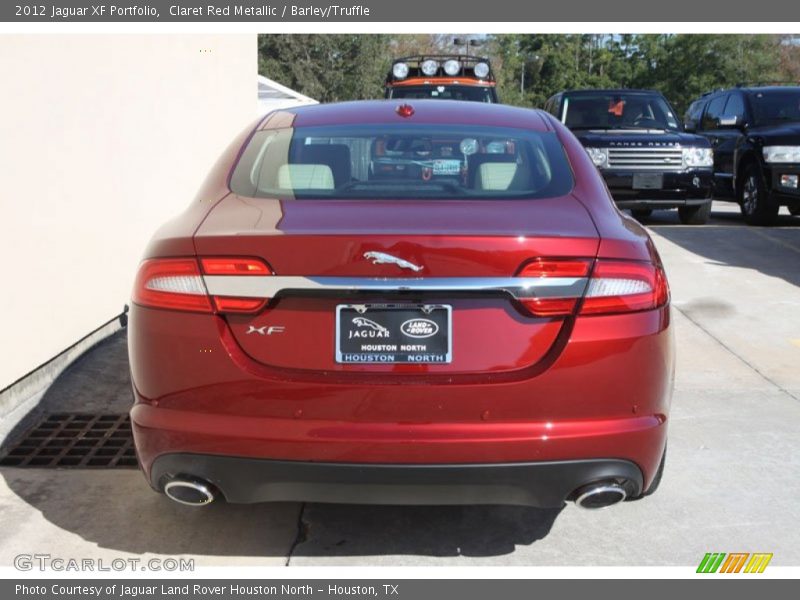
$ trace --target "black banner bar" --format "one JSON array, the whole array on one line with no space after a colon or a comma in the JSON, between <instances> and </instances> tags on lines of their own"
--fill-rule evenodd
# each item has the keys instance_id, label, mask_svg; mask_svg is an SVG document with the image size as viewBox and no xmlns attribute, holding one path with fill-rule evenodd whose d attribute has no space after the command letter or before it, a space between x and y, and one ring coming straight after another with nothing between
<instances>
[{"instance_id":1,"label":"black banner bar","mask_svg":"<svg viewBox=\"0 0 800 600\"><path fill-rule=\"evenodd\" d=\"M308 1L256 0L205 2L194 0L123 0L110 3L74 0L24 2L4 0L0 4L0 22L252 22L269 23L292 22L473 22L773 22L789 23L800 21L800 4L781 0L726 0L722 2L696 2L692 0L671 0L667 2L643 2L639 0L605 0L601 2L522 2L518 0L493 0L489 3L470 0L432 2L428 0L346 0L341 4ZM787 26L787 32L795 31L798 27Z\"/></svg>"},{"instance_id":2,"label":"black banner bar","mask_svg":"<svg viewBox=\"0 0 800 600\"><path fill-rule=\"evenodd\" d=\"M728 600L758 597L794 597L795 582L791 580L716 577L712 575L702 579L642 580L432 580L380 579L350 580L341 579L181 580L136 579L120 580L5 580L0 583L0 596L6 600L306 600L439 600L447 598L462 600L485 600L489 598L508 600L530 600L534 598L630 598L644 596L651 600L673 600L686 595L700 597L724 597Z\"/></svg>"}]
</instances>

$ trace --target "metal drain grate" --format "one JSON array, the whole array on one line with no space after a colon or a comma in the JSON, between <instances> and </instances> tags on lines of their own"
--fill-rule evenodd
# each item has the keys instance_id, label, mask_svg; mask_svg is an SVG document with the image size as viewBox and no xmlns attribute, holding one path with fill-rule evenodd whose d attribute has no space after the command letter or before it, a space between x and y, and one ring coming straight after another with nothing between
<instances>
[{"instance_id":1,"label":"metal drain grate","mask_svg":"<svg viewBox=\"0 0 800 600\"><path fill-rule=\"evenodd\" d=\"M22 440L14 445L0 457L0 466L43 468L67 467L76 468L124 468L137 466L132 437L129 416L125 414L107 414L101 415L66 413L44 415L44 419L28 431Z\"/></svg>"}]
</instances>

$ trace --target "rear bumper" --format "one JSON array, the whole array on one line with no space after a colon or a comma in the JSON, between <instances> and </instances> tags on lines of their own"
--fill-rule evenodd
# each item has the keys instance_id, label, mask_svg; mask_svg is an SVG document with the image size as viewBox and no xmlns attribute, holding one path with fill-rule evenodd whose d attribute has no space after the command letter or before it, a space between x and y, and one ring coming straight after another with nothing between
<instances>
[{"instance_id":1,"label":"rear bumper","mask_svg":"<svg viewBox=\"0 0 800 600\"><path fill-rule=\"evenodd\" d=\"M711 203L713 201L709 198L697 199L657 199L645 199L625 200L615 201L615 204L621 209L664 209L679 208L685 206L698 206Z\"/></svg>"},{"instance_id":2,"label":"rear bumper","mask_svg":"<svg viewBox=\"0 0 800 600\"><path fill-rule=\"evenodd\" d=\"M155 488L164 471L155 466L168 456L199 455L223 459L287 462L291 464L370 465L379 468L449 465L485 465L489 472L499 465L552 463L614 459L632 463L640 470L644 490L651 484L665 447L673 368L673 345L668 308L631 314L577 319L567 344L548 359L547 368L521 369L487 381L430 380L424 377L404 379L388 374L361 374L358 379L340 380L330 373L312 380L260 366L220 332L220 323L204 315L174 313L167 320L155 310L133 306L130 314L129 346L136 403L130 413L138 457L146 477Z\"/></svg>"},{"instance_id":3,"label":"rear bumper","mask_svg":"<svg viewBox=\"0 0 800 600\"><path fill-rule=\"evenodd\" d=\"M299 501L380 504L507 504L546 507L560 507L577 489L590 483L613 480L626 487L628 496L636 496L651 483L666 442L667 427L664 415L632 416L619 419L466 424L352 423L194 414L138 404L131 411L137 450L151 486L160 492L172 477L200 478L213 484L229 502Z\"/></svg>"},{"instance_id":4,"label":"rear bumper","mask_svg":"<svg viewBox=\"0 0 800 600\"><path fill-rule=\"evenodd\" d=\"M167 454L158 458L152 466L153 486L161 492L165 484L177 476L200 478L214 485L230 503L247 503L273 501L299 501L366 504L506 504L552 508L559 507L572 496L575 490L589 483L614 480L624 485L629 497L641 494L643 483L641 470L630 461L607 459L531 463L485 464L388 465L317 463L191 454Z\"/></svg>"}]
</instances>

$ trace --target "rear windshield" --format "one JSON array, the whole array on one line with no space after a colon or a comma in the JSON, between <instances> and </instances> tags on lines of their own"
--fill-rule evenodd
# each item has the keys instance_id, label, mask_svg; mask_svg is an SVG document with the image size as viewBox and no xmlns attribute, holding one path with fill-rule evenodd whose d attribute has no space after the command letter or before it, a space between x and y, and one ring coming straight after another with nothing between
<instances>
[{"instance_id":1,"label":"rear windshield","mask_svg":"<svg viewBox=\"0 0 800 600\"><path fill-rule=\"evenodd\" d=\"M800 122L800 89L789 89L785 90L767 91L751 93L750 96L754 119L756 125L772 125L787 122Z\"/></svg>"},{"instance_id":2,"label":"rear windshield","mask_svg":"<svg viewBox=\"0 0 800 600\"><path fill-rule=\"evenodd\" d=\"M395 99L441 99L465 101L473 101L489 103L495 102L493 88L481 86L447 85L424 85L422 86L401 86L389 89L389 97Z\"/></svg>"},{"instance_id":3,"label":"rear windshield","mask_svg":"<svg viewBox=\"0 0 800 600\"><path fill-rule=\"evenodd\" d=\"M309 127L260 131L253 136L235 169L231 181L232 192L243 196L288 199L495 199L555 197L568 193L573 187L572 173L562 146L554 133L505 128L466 126L412 125L389 125Z\"/></svg>"},{"instance_id":4,"label":"rear windshield","mask_svg":"<svg viewBox=\"0 0 800 600\"><path fill-rule=\"evenodd\" d=\"M585 94L565 95L563 99L561 119L566 126L572 129L649 129L653 128L675 130L679 129L679 123L671 108L664 98L656 94L631 94L611 92L600 92L595 94Z\"/></svg>"}]
</instances>

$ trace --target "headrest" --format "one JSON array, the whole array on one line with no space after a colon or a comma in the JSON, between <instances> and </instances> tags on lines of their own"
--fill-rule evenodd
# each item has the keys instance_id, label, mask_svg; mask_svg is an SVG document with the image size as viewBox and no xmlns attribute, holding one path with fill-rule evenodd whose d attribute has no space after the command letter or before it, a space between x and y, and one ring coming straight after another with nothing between
<instances>
[{"instance_id":1,"label":"headrest","mask_svg":"<svg viewBox=\"0 0 800 600\"><path fill-rule=\"evenodd\" d=\"M331 168L327 165L319 164L284 164L279 167L277 178L279 189L306 189L331 190L335 189L334 180Z\"/></svg>"},{"instance_id":2,"label":"headrest","mask_svg":"<svg viewBox=\"0 0 800 600\"><path fill-rule=\"evenodd\" d=\"M518 167L515 162L486 162L479 165L475 183L476 189L485 190L508 190L517 172Z\"/></svg>"}]
</instances>

